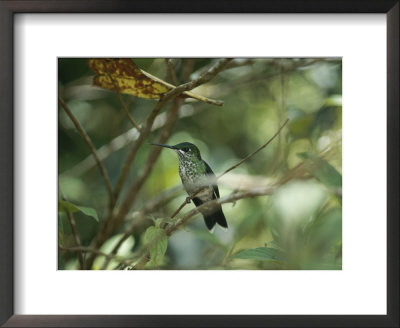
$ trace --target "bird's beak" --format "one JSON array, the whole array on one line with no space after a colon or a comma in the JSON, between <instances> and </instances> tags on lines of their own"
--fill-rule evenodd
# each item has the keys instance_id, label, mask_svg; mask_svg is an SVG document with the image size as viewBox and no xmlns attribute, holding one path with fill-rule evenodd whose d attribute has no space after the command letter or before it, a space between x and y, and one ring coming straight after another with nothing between
<instances>
[{"instance_id":1,"label":"bird's beak","mask_svg":"<svg viewBox=\"0 0 400 328\"><path fill-rule=\"evenodd\" d=\"M175 150L176 150L176 148L172 146L168 145L155 143L151 143L151 145L153 145L162 147L169 148Z\"/></svg>"}]
</instances>

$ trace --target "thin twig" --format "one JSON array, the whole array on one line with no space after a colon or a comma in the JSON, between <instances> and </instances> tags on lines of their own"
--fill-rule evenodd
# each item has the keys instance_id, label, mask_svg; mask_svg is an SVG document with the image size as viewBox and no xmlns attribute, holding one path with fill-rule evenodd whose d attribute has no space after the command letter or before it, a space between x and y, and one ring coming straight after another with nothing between
<instances>
[{"instance_id":1,"label":"thin twig","mask_svg":"<svg viewBox=\"0 0 400 328\"><path fill-rule=\"evenodd\" d=\"M62 251L74 253L91 253L96 255L103 256L107 259L112 259L121 263L125 265L129 265L133 262L131 261L122 259L118 256L113 254L108 254L99 250L95 248L89 247L79 246L81 247L65 247L58 245L58 249Z\"/></svg>"},{"instance_id":2,"label":"thin twig","mask_svg":"<svg viewBox=\"0 0 400 328\"><path fill-rule=\"evenodd\" d=\"M248 59L238 60L234 60L228 64L225 68L226 69L228 69L240 67L252 65L255 61L254 59L250 58Z\"/></svg>"},{"instance_id":3,"label":"thin twig","mask_svg":"<svg viewBox=\"0 0 400 328\"><path fill-rule=\"evenodd\" d=\"M264 82L271 79L282 76L281 75L281 71L279 70L280 71L269 74L265 74L265 72L263 72L259 75L257 76L253 75L249 77L246 76L239 80L235 80L235 85L230 86L230 88L234 90L243 87L243 84L250 84ZM308 67L313 65L324 60L324 59L320 58L322 59L316 58L318 59L313 59L309 61L300 61L299 63L295 64L289 68L288 67L285 71L286 75L288 73L294 72L300 69Z\"/></svg>"},{"instance_id":4,"label":"thin twig","mask_svg":"<svg viewBox=\"0 0 400 328\"><path fill-rule=\"evenodd\" d=\"M286 119L285 121L280 127L277 131L266 143L261 146L255 151L247 156L239 162L233 166L226 170L221 174L217 177L217 179L221 178L224 175L237 167L250 158L267 146L273 141L276 136L278 136L281 131L286 124L288 123L289 119Z\"/></svg>"},{"instance_id":5,"label":"thin twig","mask_svg":"<svg viewBox=\"0 0 400 328\"><path fill-rule=\"evenodd\" d=\"M167 235L169 236L188 220L190 218L199 212L206 208L209 209L215 208L222 204L229 203L233 203L240 199L251 198L261 196L270 195L281 185L281 181L277 183L269 186L254 188L251 190L236 193L228 195L225 197L213 200L196 207L187 213L172 226L166 230Z\"/></svg>"},{"instance_id":6,"label":"thin twig","mask_svg":"<svg viewBox=\"0 0 400 328\"><path fill-rule=\"evenodd\" d=\"M114 203L114 199L112 190L110 180L104 166L100 160L97 154L96 149L87 133L68 107L63 100L59 96L59 102L71 120L74 124L77 130L88 146L94 157L99 168L101 174L104 180L105 185L108 193L110 208Z\"/></svg>"},{"instance_id":7,"label":"thin twig","mask_svg":"<svg viewBox=\"0 0 400 328\"><path fill-rule=\"evenodd\" d=\"M184 90L180 95L179 93L179 97L186 98L191 98L207 103L218 106L223 106L224 102L221 100L212 99L198 94L187 91ZM174 90L177 86L173 84L171 84L163 80L161 80L157 77L147 72L141 71L149 78L154 81L157 81L165 86L170 90Z\"/></svg>"},{"instance_id":8,"label":"thin twig","mask_svg":"<svg viewBox=\"0 0 400 328\"><path fill-rule=\"evenodd\" d=\"M209 81L214 77L220 72L225 69L225 66L233 59L222 59L217 62L208 70L204 73L198 78L194 80L187 83L181 85L171 91L172 92L181 93L185 91L191 90L202 84L203 84Z\"/></svg>"},{"instance_id":9,"label":"thin twig","mask_svg":"<svg viewBox=\"0 0 400 328\"><path fill-rule=\"evenodd\" d=\"M236 168L244 162L269 145L279 134L283 128L287 123L290 119L286 119L285 121L280 127L274 135L265 143L256 150L244 158L236 164L232 166L226 170L218 176L217 176L215 180L219 179L227 173L231 171ZM200 191L204 189L204 187L202 187L193 194L188 197L171 216L171 218L174 218L189 202L190 204L189 200L192 200Z\"/></svg>"},{"instance_id":10,"label":"thin twig","mask_svg":"<svg viewBox=\"0 0 400 328\"><path fill-rule=\"evenodd\" d=\"M184 84L182 84L176 87L173 84L168 86L172 89L164 94L161 100L166 97L166 100L179 96L183 95L215 105L222 106L224 102L220 100L209 99L209 98L189 92L191 90L202 84L203 84L209 81L213 78L220 72L224 70L226 66L230 63L232 59L222 59L217 61L214 65L203 73L196 79ZM152 76L150 74L146 73L148 76ZM157 79L156 76L152 78Z\"/></svg>"},{"instance_id":11,"label":"thin twig","mask_svg":"<svg viewBox=\"0 0 400 328\"><path fill-rule=\"evenodd\" d=\"M122 98L121 94L118 90L118 97L123 109L124 109L125 112L132 125L139 131L141 130L140 126L138 125L131 114L130 114L128 109L125 103Z\"/></svg>"},{"instance_id":12,"label":"thin twig","mask_svg":"<svg viewBox=\"0 0 400 328\"><path fill-rule=\"evenodd\" d=\"M80 248L81 244L77 229L76 224L76 222L72 213L68 211L66 212L71 228L72 232L75 242L76 246ZM84 263L82 252L78 252L78 259L80 266L80 267L83 271L84 268L85 270Z\"/></svg>"},{"instance_id":13,"label":"thin twig","mask_svg":"<svg viewBox=\"0 0 400 328\"><path fill-rule=\"evenodd\" d=\"M66 212L68 220L70 224L71 229L74 240L77 247L81 247L81 243L77 228L75 219L73 213L67 210ZM85 269L83 256L82 253L83 252L78 252L78 259L80 266L81 269ZM64 200L66 200L65 195L61 192L63 201Z\"/></svg>"},{"instance_id":14,"label":"thin twig","mask_svg":"<svg viewBox=\"0 0 400 328\"><path fill-rule=\"evenodd\" d=\"M107 64L104 60L103 63L103 65L105 69L108 76L112 82L114 86L115 90L117 94L122 107L131 123L140 133L140 128L130 113L125 103L122 98L121 94L120 89L117 83L110 73L108 69Z\"/></svg>"},{"instance_id":15,"label":"thin twig","mask_svg":"<svg viewBox=\"0 0 400 328\"><path fill-rule=\"evenodd\" d=\"M135 219L127 230L126 230L117 243L111 251L110 254L115 255L116 255L119 249L125 241L127 239L130 237L134 230L140 222L142 220L140 219L144 217L144 212L140 212L138 216ZM108 265L112 258L108 257L103 263L101 270L105 270L108 266Z\"/></svg>"}]
</instances>

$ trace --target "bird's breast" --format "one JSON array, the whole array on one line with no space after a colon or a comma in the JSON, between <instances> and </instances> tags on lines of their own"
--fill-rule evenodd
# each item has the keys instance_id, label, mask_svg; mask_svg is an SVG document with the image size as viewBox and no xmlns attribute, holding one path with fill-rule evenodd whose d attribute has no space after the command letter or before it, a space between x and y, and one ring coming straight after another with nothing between
<instances>
[{"instance_id":1,"label":"bird's breast","mask_svg":"<svg viewBox=\"0 0 400 328\"><path fill-rule=\"evenodd\" d=\"M194 163L179 164L179 173L184 187L187 193L190 195L198 191L203 184L204 179L207 175L199 173L202 168L198 164ZM205 198L209 199L212 195L212 188L206 188L199 193L195 196L202 199Z\"/></svg>"}]
</instances>

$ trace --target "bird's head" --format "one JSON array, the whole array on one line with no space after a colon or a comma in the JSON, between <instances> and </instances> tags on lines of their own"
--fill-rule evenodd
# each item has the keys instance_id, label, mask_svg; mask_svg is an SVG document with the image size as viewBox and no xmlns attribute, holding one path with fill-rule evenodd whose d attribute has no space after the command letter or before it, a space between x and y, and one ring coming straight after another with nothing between
<instances>
[{"instance_id":1,"label":"bird's head","mask_svg":"<svg viewBox=\"0 0 400 328\"><path fill-rule=\"evenodd\" d=\"M171 149L175 151L178 155L179 160L188 161L201 160L201 157L199 149L193 144L188 142L182 142L184 143L180 143L173 146L162 144L152 143L152 145L159 146Z\"/></svg>"}]
</instances>

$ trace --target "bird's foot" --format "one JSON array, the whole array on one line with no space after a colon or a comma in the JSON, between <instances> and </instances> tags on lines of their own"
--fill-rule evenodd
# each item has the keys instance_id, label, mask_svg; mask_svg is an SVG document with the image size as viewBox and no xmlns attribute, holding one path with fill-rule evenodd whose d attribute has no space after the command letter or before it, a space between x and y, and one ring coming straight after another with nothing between
<instances>
[{"instance_id":1,"label":"bird's foot","mask_svg":"<svg viewBox=\"0 0 400 328\"><path fill-rule=\"evenodd\" d=\"M191 202L191 197L187 196L189 197L186 197L186 203L190 204Z\"/></svg>"}]
</instances>

